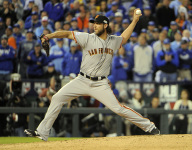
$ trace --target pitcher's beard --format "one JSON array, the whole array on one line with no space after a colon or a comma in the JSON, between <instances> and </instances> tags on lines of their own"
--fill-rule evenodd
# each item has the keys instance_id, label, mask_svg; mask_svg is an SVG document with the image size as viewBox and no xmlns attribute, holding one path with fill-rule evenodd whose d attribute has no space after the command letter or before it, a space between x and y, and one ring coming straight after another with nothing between
<instances>
[{"instance_id":1,"label":"pitcher's beard","mask_svg":"<svg viewBox=\"0 0 192 150\"><path fill-rule=\"evenodd\" d=\"M102 30L95 35L100 36L105 32L104 28L103 27L103 30Z\"/></svg>"}]
</instances>

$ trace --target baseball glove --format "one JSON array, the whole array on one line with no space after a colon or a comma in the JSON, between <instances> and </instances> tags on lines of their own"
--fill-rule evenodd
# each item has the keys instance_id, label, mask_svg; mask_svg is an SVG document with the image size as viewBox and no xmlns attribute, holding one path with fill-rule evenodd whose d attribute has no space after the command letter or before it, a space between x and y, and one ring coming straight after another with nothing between
<instances>
[{"instance_id":1,"label":"baseball glove","mask_svg":"<svg viewBox=\"0 0 192 150\"><path fill-rule=\"evenodd\" d=\"M44 34L43 34L39 37L42 43L42 45L43 48L46 52L47 56L49 56L49 41L48 37ZM42 40L42 39L46 39L45 40L43 43Z\"/></svg>"}]
</instances>

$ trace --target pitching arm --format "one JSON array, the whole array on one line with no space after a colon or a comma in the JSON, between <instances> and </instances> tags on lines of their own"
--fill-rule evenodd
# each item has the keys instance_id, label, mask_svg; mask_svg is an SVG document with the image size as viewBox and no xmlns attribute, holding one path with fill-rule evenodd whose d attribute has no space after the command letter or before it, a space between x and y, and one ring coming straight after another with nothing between
<instances>
[{"instance_id":1,"label":"pitching arm","mask_svg":"<svg viewBox=\"0 0 192 150\"><path fill-rule=\"evenodd\" d=\"M130 37L136 25L139 20L140 16L142 16L142 14L136 14L136 10L140 10L139 9L135 9L134 12L133 20L129 26L128 25L127 29L125 29L123 33L120 35L123 37L123 41L122 44L125 44Z\"/></svg>"}]
</instances>

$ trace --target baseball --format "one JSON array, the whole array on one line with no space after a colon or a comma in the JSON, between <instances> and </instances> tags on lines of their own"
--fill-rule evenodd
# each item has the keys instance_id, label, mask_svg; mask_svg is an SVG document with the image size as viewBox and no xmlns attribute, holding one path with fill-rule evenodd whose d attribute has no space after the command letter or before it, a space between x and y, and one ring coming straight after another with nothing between
<instances>
[{"instance_id":1,"label":"baseball","mask_svg":"<svg viewBox=\"0 0 192 150\"><path fill-rule=\"evenodd\" d=\"M141 14L141 10L136 10L136 14L139 15Z\"/></svg>"}]
</instances>

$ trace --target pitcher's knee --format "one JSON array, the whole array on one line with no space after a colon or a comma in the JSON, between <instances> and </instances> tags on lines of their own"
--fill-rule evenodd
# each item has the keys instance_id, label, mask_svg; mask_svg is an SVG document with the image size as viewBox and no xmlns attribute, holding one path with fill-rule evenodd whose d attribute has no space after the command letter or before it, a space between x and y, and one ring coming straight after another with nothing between
<instances>
[{"instance_id":1,"label":"pitcher's knee","mask_svg":"<svg viewBox=\"0 0 192 150\"><path fill-rule=\"evenodd\" d=\"M111 110L117 114L121 115L122 114L122 110L123 108L121 106L117 106L111 109Z\"/></svg>"},{"instance_id":2,"label":"pitcher's knee","mask_svg":"<svg viewBox=\"0 0 192 150\"><path fill-rule=\"evenodd\" d=\"M54 102L63 102L67 101L67 97L63 95L61 95L57 93L53 95L51 101Z\"/></svg>"}]
</instances>

